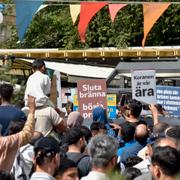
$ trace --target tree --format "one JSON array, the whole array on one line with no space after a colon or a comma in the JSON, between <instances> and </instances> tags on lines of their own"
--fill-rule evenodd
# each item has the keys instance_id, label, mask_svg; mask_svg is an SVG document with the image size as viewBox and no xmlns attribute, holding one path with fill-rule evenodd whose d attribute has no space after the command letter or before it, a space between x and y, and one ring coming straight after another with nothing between
<instances>
[{"instance_id":1,"label":"tree","mask_svg":"<svg viewBox=\"0 0 180 180\"><path fill-rule=\"evenodd\" d=\"M143 14L142 5L135 4L131 4L122 9L118 14L113 24L110 19L108 7L105 7L99 12L97 14L90 23L86 35L86 43L82 44L80 41L77 28L78 24L78 20L74 26L70 17L69 6L65 5L57 5L49 6L42 10L36 15L31 24L26 34L24 41L18 44L17 43L18 39L14 27L12 33L12 38L5 43L3 47L10 48L49 48L72 49L90 48L97 47L117 47L119 48L133 46L141 46L143 35ZM172 4L168 9L160 18L153 28L150 32L147 38L146 45L151 46L164 46L179 45L180 35L179 37L180 25L180 5Z\"/></svg>"}]
</instances>

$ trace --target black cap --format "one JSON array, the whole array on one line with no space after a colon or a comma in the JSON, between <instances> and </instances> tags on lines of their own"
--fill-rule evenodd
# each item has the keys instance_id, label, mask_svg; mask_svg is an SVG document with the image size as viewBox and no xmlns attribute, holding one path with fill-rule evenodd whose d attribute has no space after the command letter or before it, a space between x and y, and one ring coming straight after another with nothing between
<instances>
[{"instance_id":1,"label":"black cap","mask_svg":"<svg viewBox=\"0 0 180 180\"><path fill-rule=\"evenodd\" d=\"M50 152L52 151L56 153L59 153L60 152L60 148L58 143L54 138L50 137L42 137L44 138L40 138L34 145L34 151L39 151L37 150L42 149L46 151L46 152Z\"/></svg>"}]
</instances>

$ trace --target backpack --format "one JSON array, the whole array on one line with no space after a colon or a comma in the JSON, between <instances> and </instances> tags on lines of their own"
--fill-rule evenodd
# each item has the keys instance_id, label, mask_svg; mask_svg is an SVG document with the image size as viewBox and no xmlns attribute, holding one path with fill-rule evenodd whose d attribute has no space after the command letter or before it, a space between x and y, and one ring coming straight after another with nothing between
<instances>
[{"instance_id":1,"label":"backpack","mask_svg":"<svg viewBox=\"0 0 180 180\"><path fill-rule=\"evenodd\" d=\"M88 155L87 154L79 153L74 159L73 157L73 161L76 163L77 167L78 165L82 158L83 160L84 157L88 157Z\"/></svg>"},{"instance_id":2,"label":"backpack","mask_svg":"<svg viewBox=\"0 0 180 180\"><path fill-rule=\"evenodd\" d=\"M83 158L85 157L89 157L89 155L82 153L77 154L75 157L72 157L74 158L70 160L74 161L77 166L78 166L79 178L83 177L83 171L82 173L81 168L80 170L78 165Z\"/></svg>"}]
</instances>

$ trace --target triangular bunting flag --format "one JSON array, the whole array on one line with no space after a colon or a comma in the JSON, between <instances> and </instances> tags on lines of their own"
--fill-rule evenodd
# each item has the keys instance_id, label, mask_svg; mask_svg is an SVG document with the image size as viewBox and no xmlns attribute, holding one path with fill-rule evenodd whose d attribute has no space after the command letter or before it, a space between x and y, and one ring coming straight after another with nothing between
<instances>
[{"instance_id":1,"label":"triangular bunting flag","mask_svg":"<svg viewBox=\"0 0 180 180\"><path fill-rule=\"evenodd\" d=\"M0 25L3 21L3 15L0 11Z\"/></svg>"},{"instance_id":2,"label":"triangular bunting flag","mask_svg":"<svg viewBox=\"0 0 180 180\"><path fill-rule=\"evenodd\" d=\"M146 3L144 4L143 5L144 22L144 37L142 41L142 46L146 45L145 44L146 39L148 34L152 28L153 26L159 18L169 6L172 3Z\"/></svg>"},{"instance_id":3,"label":"triangular bunting flag","mask_svg":"<svg viewBox=\"0 0 180 180\"><path fill-rule=\"evenodd\" d=\"M80 15L80 21L79 19L78 29L81 41L84 42L85 42L85 35L87 27L93 16L102 8L109 3L107 2L81 2Z\"/></svg>"},{"instance_id":4,"label":"triangular bunting flag","mask_svg":"<svg viewBox=\"0 0 180 180\"><path fill-rule=\"evenodd\" d=\"M113 23L114 21L114 20L119 10L126 6L128 4L109 4L109 8L110 16Z\"/></svg>"},{"instance_id":5,"label":"triangular bunting flag","mask_svg":"<svg viewBox=\"0 0 180 180\"><path fill-rule=\"evenodd\" d=\"M80 12L80 5L76 5L72 4L70 6L70 12L73 23L74 25Z\"/></svg>"},{"instance_id":6,"label":"triangular bunting flag","mask_svg":"<svg viewBox=\"0 0 180 180\"><path fill-rule=\"evenodd\" d=\"M6 5L2 3L0 3L0 11L4 10L6 7Z\"/></svg>"},{"instance_id":7,"label":"triangular bunting flag","mask_svg":"<svg viewBox=\"0 0 180 180\"><path fill-rule=\"evenodd\" d=\"M18 34L20 41L22 41L24 37L26 31L28 27L31 22L34 15L38 9L42 4L44 0L33 1L23 0L15 0L16 8L16 24L18 32Z\"/></svg>"},{"instance_id":8,"label":"triangular bunting flag","mask_svg":"<svg viewBox=\"0 0 180 180\"><path fill-rule=\"evenodd\" d=\"M36 13L37 13L48 6L49 5L42 5L37 9Z\"/></svg>"}]
</instances>

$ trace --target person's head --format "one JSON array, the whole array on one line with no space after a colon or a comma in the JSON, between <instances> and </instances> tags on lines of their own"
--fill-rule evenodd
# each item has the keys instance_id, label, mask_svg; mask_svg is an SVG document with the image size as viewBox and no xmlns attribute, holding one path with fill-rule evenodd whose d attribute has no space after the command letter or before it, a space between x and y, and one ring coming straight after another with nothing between
<instances>
[{"instance_id":1,"label":"person's head","mask_svg":"<svg viewBox=\"0 0 180 180\"><path fill-rule=\"evenodd\" d=\"M99 132L99 126L100 122L95 122L97 121L93 122L92 123L90 127L91 133L92 131L92 136L94 136L98 134Z\"/></svg>"},{"instance_id":2,"label":"person's head","mask_svg":"<svg viewBox=\"0 0 180 180\"><path fill-rule=\"evenodd\" d=\"M122 127L121 130L121 134L124 141L127 142L132 141L134 138L135 128L132 124L127 122L128 123L124 123L120 126Z\"/></svg>"},{"instance_id":3,"label":"person's head","mask_svg":"<svg viewBox=\"0 0 180 180\"><path fill-rule=\"evenodd\" d=\"M15 134L19 132L23 129L25 122L21 120L13 120L15 121L11 121L9 126L8 135L10 135Z\"/></svg>"},{"instance_id":4,"label":"person's head","mask_svg":"<svg viewBox=\"0 0 180 180\"><path fill-rule=\"evenodd\" d=\"M86 144L84 135L82 131L78 128L72 128L68 130L65 135L65 140L69 147L71 146L75 146L75 147L80 149L82 152L85 148Z\"/></svg>"},{"instance_id":5,"label":"person's head","mask_svg":"<svg viewBox=\"0 0 180 180\"><path fill-rule=\"evenodd\" d=\"M78 168L75 162L69 159L64 157L65 158L61 158L60 160L60 164L56 178L56 180L76 180L80 179L78 177Z\"/></svg>"},{"instance_id":6,"label":"person's head","mask_svg":"<svg viewBox=\"0 0 180 180\"><path fill-rule=\"evenodd\" d=\"M9 173L9 172L4 170L0 170L0 179L3 180L15 180L15 178L13 174Z\"/></svg>"},{"instance_id":7,"label":"person's head","mask_svg":"<svg viewBox=\"0 0 180 180\"><path fill-rule=\"evenodd\" d=\"M147 156L152 156L153 153L155 148L158 147L162 147L169 146L173 148L177 148L175 141L171 138L159 138L157 139L152 143L148 145L147 146Z\"/></svg>"},{"instance_id":8,"label":"person's head","mask_svg":"<svg viewBox=\"0 0 180 180\"><path fill-rule=\"evenodd\" d=\"M92 167L95 168L100 168L106 171L107 170L111 170L115 167L117 160L116 155L118 147L118 143L116 139L112 137L105 135L99 135L95 136L91 139L89 144L88 147L88 151L90 156L92 160Z\"/></svg>"},{"instance_id":9,"label":"person's head","mask_svg":"<svg viewBox=\"0 0 180 180\"><path fill-rule=\"evenodd\" d=\"M70 128L77 127L75 128L80 128L82 124L84 119L81 115L80 112L74 111L72 112L70 112L69 116L68 114L67 122L67 126Z\"/></svg>"},{"instance_id":10,"label":"person's head","mask_svg":"<svg viewBox=\"0 0 180 180\"><path fill-rule=\"evenodd\" d=\"M106 110L102 107L98 106L94 108L92 112L93 120L93 121L97 121L103 123L105 123L106 125L107 121Z\"/></svg>"},{"instance_id":11,"label":"person's head","mask_svg":"<svg viewBox=\"0 0 180 180\"><path fill-rule=\"evenodd\" d=\"M46 69L44 61L41 59L37 59L33 61L32 66L33 71L37 71L37 70L42 72L43 73L44 73Z\"/></svg>"},{"instance_id":12,"label":"person's head","mask_svg":"<svg viewBox=\"0 0 180 180\"><path fill-rule=\"evenodd\" d=\"M180 173L180 154L176 149L169 146L164 146L166 147L156 147L151 158L151 165L150 169L154 179L163 180L167 178L168 179L173 178L174 180L177 174Z\"/></svg>"},{"instance_id":13,"label":"person's head","mask_svg":"<svg viewBox=\"0 0 180 180\"><path fill-rule=\"evenodd\" d=\"M134 99L128 104L129 112L130 110L130 115L134 117L134 118L138 118L140 116L142 109L142 103Z\"/></svg>"},{"instance_id":14,"label":"person's head","mask_svg":"<svg viewBox=\"0 0 180 180\"><path fill-rule=\"evenodd\" d=\"M149 137L149 132L147 126L144 124L138 124L140 125L136 126L135 135L135 140L142 144L147 142L147 138Z\"/></svg>"},{"instance_id":15,"label":"person's head","mask_svg":"<svg viewBox=\"0 0 180 180\"><path fill-rule=\"evenodd\" d=\"M176 144L178 150L180 150L180 127L178 126L174 126L176 127L172 127L167 130L166 135L166 136L175 140Z\"/></svg>"},{"instance_id":16,"label":"person's head","mask_svg":"<svg viewBox=\"0 0 180 180\"><path fill-rule=\"evenodd\" d=\"M2 102L5 101L10 102L11 98L13 94L13 86L11 84L3 83L5 84L1 84L0 87L0 95Z\"/></svg>"},{"instance_id":17,"label":"person's head","mask_svg":"<svg viewBox=\"0 0 180 180\"><path fill-rule=\"evenodd\" d=\"M140 170L136 168L132 167L129 167L125 169L123 173L123 175L125 178L125 180L134 180L134 179L142 174Z\"/></svg>"},{"instance_id":18,"label":"person's head","mask_svg":"<svg viewBox=\"0 0 180 180\"><path fill-rule=\"evenodd\" d=\"M69 101L68 103L67 101L67 104L65 106L68 116L73 110L73 103Z\"/></svg>"},{"instance_id":19,"label":"person's head","mask_svg":"<svg viewBox=\"0 0 180 180\"><path fill-rule=\"evenodd\" d=\"M34 146L34 150L35 156L34 158L36 166L36 171L38 171L40 169L44 171L45 171L49 168L51 168L51 175L55 175L54 174L57 170L59 166L60 162L60 156L59 151L60 153L60 148L58 142L54 139L51 137L44 137L35 142Z\"/></svg>"},{"instance_id":20,"label":"person's head","mask_svg":"<svg viewBox=\"0 0 180 180\"><path fill-rule=\"evenodd\" d=\"M97 134L102 135L108 134L107 133L107 128L105 124L104 123L100 123L99 126L99 133Z\"/></svg>"},{"instance_id":21,"label":"person's head","mask_svg":"<svg viewBox=\"0 0 180 180\"><path fill-rule=\"evenodd\" d=\"M85 126L81 126L80 128L82 133L84 133L82 134L84 135L87 145L92 136L92 134L89 128Z\"/></svg>"}]
</instances>

